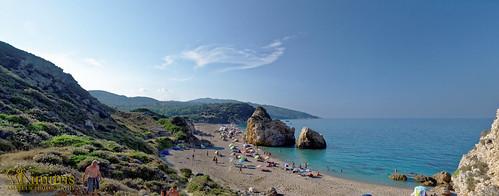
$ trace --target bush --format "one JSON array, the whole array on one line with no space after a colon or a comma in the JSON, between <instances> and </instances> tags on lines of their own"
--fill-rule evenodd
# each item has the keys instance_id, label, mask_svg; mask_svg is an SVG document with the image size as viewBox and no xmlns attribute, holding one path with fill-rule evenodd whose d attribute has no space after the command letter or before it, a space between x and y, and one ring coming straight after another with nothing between
<instances>
[{"instance_id":1,"label":"bush","mask_svg":"<svg viewBox=\"0 0 499 196\"><path fill-rule=\"evenodd\" d=\"M7 152L15 149L15 147L10 141L2 139L0 139L0 153L3 152Z\"/></svg>"},{"instance_id":2,"label":"bush","mask_svg":"<svg viewBox=\"0 0 499 196\"><path fill-rule=\"evenodd\" d=\"M181 168L180 171L181 175L186 178L189 178L193 175L192 170L191 170L187 168Z\"/></svg>"},{"instance_id":3,"label":"bush","mask_svg":"<svg viewBox=\"0 0 499 196\"><path fill-rule=\"evenodd\" d=\"M153 180L155 181L147 181L143 184L152 192L160 192L162 190L168 190L169 186L169 185L164 182Z\"/></svg>"},{"instance_id":4,"label":"bush","mask_svg":"<svg viewBox=\"0 0 499 196\"><path fill-rule=\"evenodd\" d=\"M146 181L149 180L161 180L161 179L165 174L165 173L155 167L148 165L142 164L128 163L125 165L121 165L120 171L123 173L121 174L123 178L140 178Z\"/></svg>"},{"instance_id":5,"label":"bush","mask_svg":"<svg viewBox=\"0 0 499 196\"><path fill-rule=\"evenodd\" d=\"M88 156L92 156L100 158L107 160L111 163L118 163L120 162L117 156L111 152L107 151L98 150L88 154L90 155Z\"/></svg>"},{"instance_id":6,"label":"bush","mask_svg":"<svg viewBox=\"0 0 499 196\"><path fill-rule=\"evenodd\" d=\"M121 145L120 145L117 143L113 141L110 141L107 140L103 141L103 147L110 151L117 152L121 152L126 149Z\"/></svg>"},{"instance_id":7,"label":"bush","mask_svg":"<svg viewBox=\"0 0 499 196\"><path fill-rule=\"evenodd\" d=\"M39 154L34 156L33 159L35 162L42 163L57 165L62 165L64 164L63 157L62 157L59 155L52 153L48 153L46 154Z\"/></svg>"},{"instance_id":8,"label":"bush","mask_svg":"<svg viewBox=\"0 0 499 196\"><path fill-rule=\"evenodd\" d=\"M54 176L58 175L60 176L68 174L71 174L76 175L77 172L63 166L39 163L27 163L23 162L25 163L16 163L16 165L8 166L3 167L0 172L1 173L9 175L13 175L17 174L18 169L22 168L23 169L31 174L31 176Z\"/></svg>"},{"instance_id":9,"label":"bush","mask_svg":"<svg viewBox=\"0 0 499 196\"><path fill-rule=\"evenodd\" d=\"M188 137L187 136L185 132L175 132L174 135L174 139L175 141L184 140Z\"/></svg>"},{"instance_id":10,"label":"bush","mask_svg":"<svg viewBox=\"0 0 499 196\"><path fill-rule=\"evenodd\" d=\"M80 147L76 148L75 147L72 151L72 154L75 155L84 155L89 153L90 151L87 149Z\"/></svg>"},{"instance_id":11,"label":"bush","mask_svg":"<svg viewBox=\"0 0 499 196\"><path fill-rule=\"evenodd\" d=\"M31 121L27 118L23 116L18 115L14 115L0 114L0 120L4 120L14 124L28 125L30 122Z\"/></svg>"},{"instance_id":12,"label":"bush","mask_svg":"<svg viewBox=\"0 0 499 196\"><path fill-rule=\"evenodd\" d=\"M127 178L121 181L123 182L123 183L129 187L135 189L139 190L144 188L144 180L143 180L139 178Z\"/></svg>"},{"instance_id":13,"label":"bush","mask_svg":"<svg viewBox=\"0 0 499 196\"><path fill-rule=\"evenodd\" d=\"M57 147L65 146L69 146L82 147L80 146L95 144L95 143L92 138L86 136L66 135L59 135L61 136L56 136L51 138L50 140L43 142L45 145L52 146L59 146Z\"/></svg>"},{"instance_id":14,"label":"bush","mask_svg":"<svg viewBox=\"0 0 499 196\"><path fill-rule=\"evenodd\" d=\"M143 163L149 163L150 161L150 159L148 155L143 152L137 151L133 151L127 154L132 158L139 160Z\"/></svg>"},{"instance_id":15,"label":"bush","mask_svg":"<svg viewBox=\"0 0 499 196\"><path fill-rule=\"evenodd\" d=\"M127 194L136 195L137 193L137 191L132 189L129 187L118 181L105 178L107 179L103 179L102 182L100 190L105 192L111 195L117 195L121 192L125 192Z\"/></svg>"},{"instance_id":16,"label":"bush","mask_svg":"<svg viewBox=\"0 0 499 196\"><path fill-rule=\"evenodd\" d=\"M165 149L170 148L173 146L173 141L171 139L164 137L160 137L156 139L156 141L158 144L158 149L161 150Z\"/></svg>"},{"instance_id":17,"label":"bush","mask_svg":"<svg viewBox=\"0 0 499 196\"><path fill-rule=\"evenodd\" d=\"M206 175L203 175L199 176L193 177L187 186L187 191L191 193L196 196L199 195L199 196L204 195L237 195L230 190L231 189L226 189L220 186L214 182Z\"/></svg>"},{"instance_id":18,"label":"bush","mask_svg":"<svg viewBox=\"0 0 499 196\"><path fill-rule=\"evenodd\" d=\"M48 130L48 128L46 124L42 122L37 122L30 124L28 128L28 130L35 132L38 132Z\"/></svg>"}]
</instances>

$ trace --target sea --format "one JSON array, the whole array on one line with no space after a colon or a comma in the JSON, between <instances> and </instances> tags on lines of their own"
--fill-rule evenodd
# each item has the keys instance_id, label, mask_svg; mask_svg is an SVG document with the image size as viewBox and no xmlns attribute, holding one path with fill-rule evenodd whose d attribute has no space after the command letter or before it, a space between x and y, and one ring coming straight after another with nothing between
<instances>
[{"instance_id":1,"label":"sea","mask_svg":"<svg viewBox=\"0 0 499 196\"><path fill-rule=\"evenodd\" d=\"M475 146L473 145L478 142L481 132L489 129L493 119L299 119L295 120L284 120L290 126L295 127L295 133L297 138L302 127L308 127L321 133L327 142L327 148L323 150L307 150L290 147L265 147L267 151L271 152L274 157L290 163L294 161L297 166L306 162L310 168L333 176L370 183L401 187L412 187L416 185L415 181L399 182L390 180L389 175L396 170L402 173L413 173L427 175L432 175L440 171L446 171L452 174L456 170L462 156Z\"/></svg>"}]
</instances>

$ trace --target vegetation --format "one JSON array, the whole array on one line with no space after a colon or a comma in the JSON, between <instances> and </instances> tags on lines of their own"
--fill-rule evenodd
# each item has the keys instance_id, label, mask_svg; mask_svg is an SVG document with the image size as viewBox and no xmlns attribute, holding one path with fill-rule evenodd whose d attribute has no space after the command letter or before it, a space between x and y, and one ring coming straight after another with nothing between
<instances>
[{"instance_id":1,"label":"vegetation","mask_svg":"<svg viewBox=\"0 0 499 196\"><path fill-rule=\"evenodd\" d=\"M226 189L217 184L206 175L202 175L200 176L196 176L191 179L187 185L187 191L195 196L213 195L222 195L226 196L237 195L229 189Z\"/></svg>"},{"instance_id":2,"label":"vegetation","mask_svg":"<svg viewBox=\"0 0 499 196\"><path fill-rule=\"evenodd\" d=\"M79 179L87 166L94 160L98 161L104 178L101 190L111 195L127 192L133 195L143 188L147 192L156 193L174 183L184 188L188 180L184 176L180 176L161 159L157 155L157 149L169 147L185 138L193 137L188 131L185 120L173 117L160 124L158 120L165 117L143 110L129 113L116 111L100 103L81 87L72 77L50 62L26 52L17 49L1 41L0 44L0 174L14 174L21 168L35 176L58 175L71 175ZM82 180L76 180L76 186L82 188ZM170 182L163 182L167 178Z\"/></svg>"},{"instance_id":3,"label":"vegetation","mask_svg":"<svg viewBox=\"0 0 499 196\"><path fill-rule=\"evenodd\" d=\"M186 178L189 178L193 175L192 170L191 170L187 168L181 168L180 171L181 175Z\"/></svg>"}]
</instances>

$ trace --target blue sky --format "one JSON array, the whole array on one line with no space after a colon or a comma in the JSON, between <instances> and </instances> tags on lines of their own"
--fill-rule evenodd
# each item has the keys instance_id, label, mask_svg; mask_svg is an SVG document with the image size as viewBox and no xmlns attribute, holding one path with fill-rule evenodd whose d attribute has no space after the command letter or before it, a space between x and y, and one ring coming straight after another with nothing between
<instances>
[{"instance_id":1,"label":"blue sky","mask_svg":"<svg viewBox=\"0 0 499 196\"><path fill-rule=\"evenodd\" d=\"M0 1L0 40L48 59L72 75L87 90L101 89L130 96L148 96L163 100L187 100L203 97L228 98L287 107L304 111L325 117L385 118L438 117L492 117L499 105L499 1L272 1L148 1L144 3L137 1Z\"/></svg>"}]
</instances>

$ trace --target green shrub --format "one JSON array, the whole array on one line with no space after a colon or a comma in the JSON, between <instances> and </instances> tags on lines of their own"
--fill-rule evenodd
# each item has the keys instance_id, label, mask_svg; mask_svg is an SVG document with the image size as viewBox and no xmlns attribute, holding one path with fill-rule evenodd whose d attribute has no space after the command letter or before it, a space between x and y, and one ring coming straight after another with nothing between
<instances>
[{"instance_id":1,"label":"green shrub","mask_svg":"<svg viewBox=\"0 0 499 196\"><path fill-rule=\"evenodd\" d=\"M193 175L192 170L191 170L187 168L181 168L180 171L181 175L186 178L189 178Z\"/></svg>"},{"instance_id":2,"label":"green shrub","mask_svg":"<svg viewBox=\"0 0 499 196\"><path fill-rule=\"evenodd\" d=\"M90 151L87 149L80 147L76 147L78 148L74 148L72 151L72 154L75 155L84 155L89 153Z\"/></svg>"},{"instance_id":3,"label":"green shrub","mask_svg":"<svg viewBox=\"0 0 499 196\"><path fill-rule=\"evenodd\" d=\"M175 141L184 140L188 137L187 136L185 132L175 132L174 135L174 139Z\"/></svg>"},{"instance_id":4,"label":"green shrub","mask_svg":"<svg viewBox=\"0 0 499 196\"><path fill-rule=\"evenodd\" d=\"M120 195L121 192L122 194L123 195L136 195L137 193L137 191L132 189L129 187L118 181L111 179L106 179L108 178L104 179L103 178L100 190L106 192L107 194L105 195Z\"/></svg>"},{"instance_id":5,"label":"green shrub","mask_svg":"<svg viewBox=\"0 0 499 196\"><path fill-rule=\"evenodd\" d=\"M52 153L46 153L44 154L39 154L34 156L33 159L35 162L42 163L57 165L62 165L64 164L63 157L62 157L59 155Z\"/></svg>"},{"instance_id":6,"label":"green shrub","mask_svg":"<svg viewBox=\"0 0 499 196\"><path fill-rule=\"evenodd\" d=\"M28 125L30 122L31 121L27 118L23 116L19 115L14 115L0 114L0 120L4 120L14 124Z\"/></svg>"},{"instance_id":7,"label":"green shrub","mask_svg":"<svg viewBox=\"0 0 499 196\"><path fill-rule=\"evenodd\" d=\"M69 163L73 166L77 167L79 163L88 158L90 157L92 156L90 156L86 154L81 154L77 155L74 155L69 158ZM93 157L93 158L97 159L97 157Z\"/></svg>"},{"instance_id":8,"label":"green shrub","mask_svg":"<svg viewBox=\"0 0 499 196\"><path fill-rule=\"evenodd\" d=\"M128 152L128 156L130 156L132 158L139 160L143 163L147 163L151 161L150 160L149 155L148 155L143 152L137 151L133 151L129 153Z\"/></svg>"},{"instance_id":9,"label":"green shrub","mask_svg":"<svg viewBox=\"0 0 499 196\"><path fill-rule=\"evenodd\" d=\"M55 165L40 163L31 162L29 163L24 162L22 163L17 163L14 165L9 166L5 166L0 170L0 174L1 173L9 175L13 175L17 174L18 169L23 169L31 174L31 176L52 176L61 175L72 174L76 174L76 171L70 169L60 165Z\"/></svg>"},{"instance_id":10,"label":"green shrub","mask_svg":"<svg viewBox=\"0 0 499 196\"><path fill-rule=\"evenodd\" d=\"M237 195L230 190L231 189L226 189L220 186L214 182L206 175L201 175L203 176L197 176L192 178L191 180L187 185L187 191L191 193L195 196L213 195L225 195L230 196L235 195L233 196Z\"/></svg>"},{"instance_id":11,"label":"green shrub","mask_svg":"<svg viewBox=\"0 0 499 196\"><path fill-rule=\"evenodd\" d=\"M166 175L166 174L157 168L150 165L144 164L128 163L125 165L120 165L120 170L122 173L123 178L140 178L146 181L149 180L161 180L164 175Z\"/></svg>"},{"instance_id":12,"label":"green shrub","mask_svg":"<svg viewBox=\"0 0 499 196\"><path fill-rule=\"evenodd\" d=\"M124 184L131 188L139 190L144 188L144 180L143 180L140 178L127 178L122 180L121 180Z\"/></svg>"},{"instance_id":13,"label":"green shrub","mask_svg":"<svg viewBox=\"0 0 499 196\"><path fill-rule=\"evenodd\" d=\"M121 152L126 149L121 145L120 145L117 143L113 141L106 140L101 143L103 143L103 147L108 150L110 151L117 152Z\"/></svg>"},{"instance_id":14,"label":"green shrub","mask_svg":"<svg viewBox=\"0 0 499 196\"><path fill-rule=\"evenodd\" d=\"M37 132L44 131L48 130L48 126L45 123L41 122L35 122L33 123L28 126L28 130L32 131L33 132Z\"/></svg>"},{"instance_id":15,"label":"green shrub","mask_svg":"<svg viewBox=\"0 0 499 196\"><path fill-rule=\"evenodd\" d=\"M173 141L171 139L164 137L158 137L160 138L156 138L156 142L158 143L158 149L161 150L165 149L170 148L173 146Z\"/></svg>"},{"instance_id":16,"label":"green shrub","mask_svg":"<svg viewBox=\"0 0 499 196\"><path fill-rule=\"evenodd\" d=\"M15 149L15 147L10 141L2 139L0 139L0 153L3 152L7 152Z\"/></svg>"},{"instance_id":17,"label":"green shrub","mask_svg":"<svg viewBox=\"0 0 499 196\"><path fill-rule=\"evenodd\" d=\"M111 163L118 163L120 162L117 156L111 152L107 151L97 150L98 151L94 151L90 153L89 152L89 156L92 156L101 158L107 160Z\"/></svg>"},{"instance_id":18,"label":"green shrub","mask_svg":"<svg viewBox=\"0 0 499 196\"><path fill-rule=\"evenodd\" d=\"M159 181L155 180L151 181L147 181L144 183L145 187L146 187L153 192L160 192L162 190L168 190L169 186L169 185L164 182Z\"/></svg>"},{"instance_id":19,"label":"green shrub","mask_svg":"<svg viewBox=\"0 0 499 196\"><path fill-rule=\"evenodd\" d=\"M59 146L57 147L66 146L73 146L78 147L86 145L92 145L96 143L97 142L92 141L93 139L89 137L85 136L67 135L59 135L61 136L56 136L51 138L50 140L43 142L43 144L50 146Z\"/></svg>"},{"instance_id":20,"label":"green shrub","mask_svg":"<svg viewBox=\"0 0 499 196\"><path fill-rule=\"evenodd\" d=\"M188 191L188 192L203 191L205 186L207 186L212 187L210 186L210 182L211 180L208 175L204 175L200 176L197 176L193 177L186 187ZM212 186L214 184L212 183L211 183Z\"/></svg>"}]
</instances>

